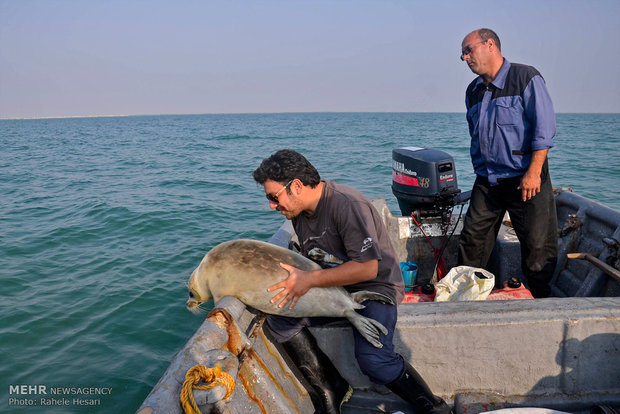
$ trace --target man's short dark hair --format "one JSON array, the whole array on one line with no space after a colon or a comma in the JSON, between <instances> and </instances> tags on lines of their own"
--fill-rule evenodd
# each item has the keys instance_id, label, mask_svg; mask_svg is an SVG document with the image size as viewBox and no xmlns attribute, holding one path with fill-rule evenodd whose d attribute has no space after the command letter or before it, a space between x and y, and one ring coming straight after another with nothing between
<instances>
[{"instance_id":1,"label":"man's short dark hair","mask_svg":"<svg viewBox=\"0 0 620 414\"><path fill-rule=\"evenodd\" d=\"M320 182L320 176L316 168L301 154L292 150L284 149L278 151L262 161L259 167L253 172L253 176L256 182L262 185L268 180L274 181L282 183L286 183L294 179L299 179L303 184L312 188L316 187Z\"/></svg>"},{"instance_id":2,"label":"man's short dark hair","mask_svg":"<svg viewBox=\"0 0 620 414\"><path fill-rule=\"evenodd\" d=\"M498 36L493 30L486 28L482 28L477 30L477 32L480 37L482 41L486 41L489 39L493 39L499 51L501 52L501 44L500 40Z\"/></svg>"}]
</instances>

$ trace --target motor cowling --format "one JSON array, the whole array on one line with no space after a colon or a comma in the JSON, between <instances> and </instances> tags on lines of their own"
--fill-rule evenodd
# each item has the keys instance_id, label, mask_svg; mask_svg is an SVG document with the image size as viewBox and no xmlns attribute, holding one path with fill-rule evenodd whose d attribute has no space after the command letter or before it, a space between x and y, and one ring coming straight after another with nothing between
<instances>
[{"instance_id":1,"label":"motor cowling","mask_svg":"<svg viewBox=\"0 0 620 414\"><path fill-rule=\"evenodd\" d=\"M453 158L447 153L436 149L413 147L397 148L392 150L392 191L398 201L399 207L403 216L409 216L413 213L418 217L442 216L457 203L456 197L461 191L458 187L456 170Z\"/></svg>"}]
</instances>

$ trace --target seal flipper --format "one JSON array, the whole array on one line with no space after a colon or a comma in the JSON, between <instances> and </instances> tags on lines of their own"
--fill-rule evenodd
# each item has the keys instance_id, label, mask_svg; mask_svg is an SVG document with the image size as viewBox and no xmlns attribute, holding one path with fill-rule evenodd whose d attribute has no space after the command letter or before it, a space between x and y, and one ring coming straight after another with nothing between
<instances>
[{"instance_id":1,"label":"seal flipper","mask_svg":"<svg viewBox=\"0 0 620 414\"><path fill-rule=\"evenodd\" d=\"M387 335L388 331L383 324L371 318L365 317L352 310L345 311L345 316L364 338L375 347L382 348L383 344L380 342L379 337L380 333Z\"/></svg>"},{"instance_id":2,"label":"seal flipper","mask_svg":"<svg viewBox=\"0 0 620 414\"><path fill-rule=\"evenodd\" d=\"M371 300L378 301L384 304L394 305L392 299L387 296L377 292L367 291L360 291L356 292L350 293L351 298L357 303L361 303L364 301Z\"/></svg>"}]
</instances>

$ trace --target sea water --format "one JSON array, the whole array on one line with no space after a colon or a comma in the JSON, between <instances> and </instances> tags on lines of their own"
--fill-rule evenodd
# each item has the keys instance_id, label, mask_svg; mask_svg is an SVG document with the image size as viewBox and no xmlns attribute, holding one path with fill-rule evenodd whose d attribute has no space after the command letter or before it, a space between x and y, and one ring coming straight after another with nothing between
<instances>
[{"instance_id":1,"label":"sea water","mask_svg":"<svg viewBox=\"0 0 620 414\"><path fill-rule=\"evenodd\" d=\"M371 198L384 197L394 212L399 211L391 189L391 150L404 145L442 149L454 156L460 189L470 189L474 179L469 156L469 138L464 114L428 113L312 113L308 114L263 114L112 117L65 119L1 120L0 125L0 302L0 411L60 413L134 412L164 372L173 357L202 322L206 314L195 315L185 310L186 282L206 252L219 243L236 238L268 239L284 221L280 214L270 211L262 189L253 182L252 173L262 159L279 149L288 148L301 152L317 167L323 178L354 186ZM570 187L576 192L616 209L620 209L620 114L558 114L556 140L549 156L553 186Z\"/></svg>"}]
</instances>

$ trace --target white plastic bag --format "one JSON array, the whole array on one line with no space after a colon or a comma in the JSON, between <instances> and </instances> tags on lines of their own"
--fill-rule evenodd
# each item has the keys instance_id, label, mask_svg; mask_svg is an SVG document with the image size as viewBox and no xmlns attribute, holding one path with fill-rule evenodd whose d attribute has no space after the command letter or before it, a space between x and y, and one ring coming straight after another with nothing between
<instances>
[{"instance_id":1,"label":"white plastic bag","mask_svg":"<svg viewBox=\"0 0 620 414\"><path fill-rule=\"evenodd\" d=\"M435 284L436 291L435 302L450 301L462 301L485 300L495 285L494 275L483 269L466 266L458 266L451 269L445 277Z\"/></svg>"}]
</instances>

